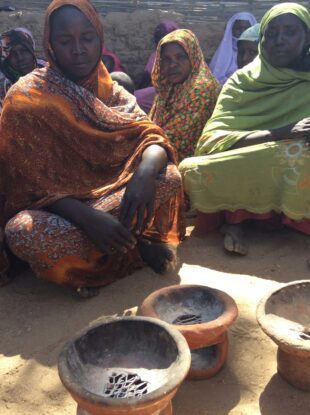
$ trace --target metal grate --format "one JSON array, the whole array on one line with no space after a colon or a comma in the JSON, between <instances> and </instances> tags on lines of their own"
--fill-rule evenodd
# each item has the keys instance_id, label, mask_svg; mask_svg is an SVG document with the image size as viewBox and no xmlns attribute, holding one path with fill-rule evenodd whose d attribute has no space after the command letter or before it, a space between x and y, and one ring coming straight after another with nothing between
<instances>
[{"instance_id":1,"label":"metal grate","mask_svg":"<svg viewBox=\"0 0 310 415\"><path fill-rule=\"evenodd\" d=\"M185 325L198 324L202 323L202 319L201 315L197 314L185 314L176 318L173 322L173 324L178 325Z\"/></svg>"},{"instance_id":2,"label":"metal grate","mask_svg":"<svg viewBox=\"0 0 310 415\"><path fill-rule=\"evenodd\" d=\"M113 372L109 377L109 382L104 386L103 396L116 399L129 398L136 397L134 398L139 398L148 392L148 382L142 380L137 374L124 372L122 373L117 373Z\"/></svg>"}]
</instances>

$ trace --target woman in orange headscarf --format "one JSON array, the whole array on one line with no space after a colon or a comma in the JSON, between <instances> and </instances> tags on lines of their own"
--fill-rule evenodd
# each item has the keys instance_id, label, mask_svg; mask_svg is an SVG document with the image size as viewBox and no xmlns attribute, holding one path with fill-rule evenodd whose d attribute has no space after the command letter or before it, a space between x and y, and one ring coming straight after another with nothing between
<instances>
[{"instance_id":1,"label":"woman in orange headscarf","mask_svg":"<svg viewBox=\"0 0 310 415\"><path fill-rule=\"evenodd\" d=\"M47 9L44 40L49 66L35 71L19 80L10 90L4 104L0 128L1 140L0 145L1 167L5 173L0 202L7 244L14 254L28 262L39 277L61 284L66 284L77 288L81 295L93 293L90 287L101 286L121 277L148 263L156 272L163 272L172 258L172 253L167 244L177 244L184 233L182 209L182 191L180 177L174 164L174 152L160 129L149 120L136 104L135 98L113 82L101 59L103 32L101 21L89 0L54 0Z\"/></svg>"}]
</instances>

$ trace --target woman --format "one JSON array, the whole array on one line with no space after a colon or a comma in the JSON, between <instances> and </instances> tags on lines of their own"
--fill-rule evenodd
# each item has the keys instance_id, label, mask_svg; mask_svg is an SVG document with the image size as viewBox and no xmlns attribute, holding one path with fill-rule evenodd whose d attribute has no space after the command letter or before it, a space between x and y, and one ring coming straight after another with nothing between
<instances>
[{"instance_id":1,"label":"woman","mask_svg":"<svg viewBox=\"0 0 310 415\"><path fill-rule=\"evenodd\" d=\"M267 220L276 219L284 224L310 235L310 213L309 209L310 197L310 155L308 145L310 133L310 108L309 104L310 88L309 41L310 15L306 8L296 3L283 3L275 6L268 11L262 19L260 36L259 55L253 62L235 73L223 88L213 115L207 124L197 146L196 157L184 161L180 167L184 177L186 192L189 193L192 205L199 211L204 213L203 222L206 229L213 227L224 219L226 223L224 230L224 245L226 250L246 255L247 247L243 237L242 222L248 219Z\"/></svg>"},{"instance_id":2,"label":"woman","mask_svg":"<svg viewBox=\"0 0 310 415\"><path fill-rule=\"evenodd\" d=\"M37 67L41 67L44 66L44 62L37 59L35 55L35 43L32 35L30 31L24 28L17 28L4 33L3 33L0 38L1 61L0 68L0 114L2 109L3 101L10 87L18 80L20 76L23 76L29 73Z\"/></svg>"},{"instance_id":3,"label":"woman","mask_svg":"<svg viewBox=\"0 0 310 415\"><path fill-rule=\"evenodd\" d=\"M110 73L115 72L125 72L126 74L126 71L120 60L119 56L112 52L106 48L103 48L102 56L102 60L105 65L105 66Z\"/></svg>"},{"instance_id":4,"label":"woman","mask_svg":"<svg viewBox=\"0 0 310 415\"><path fill-rule=\"evenodd\" d=\"M152 78L157 94L152 108L150 112L150 118L164 130L178 154L179 161L194 154L196 144L206 122L212 113L220 90L220 86L211 73L206 63L197 38L190 30L181 29L173 32L162 39L158 45L157 52Z\"/></svg>"},{"instance_id":5,"label":"woman","mask_svg":"<svg viewBox=\"0 0 310 415\"><path fill-rule=\"evenodd\" d=\"M253 61L258 54L258 49L260 29L260 25L258 22L256 25L252 26L244 31L239 38L237 42L237 65L240 70L242 68Z\"/></svg>"},{"instance_id":6,"label":"woman","mask_svg":"<svg viewBox=\"0 0 310 415\"><path fill-rule=\"evenodd\" d=\"M164 20L156 26L154 33L153 38L155 49L151 54L145 67L144 72L141 79L139 83L139 89L135 90L135 95L138 103L141 108L148 114L153 104L156 92L151 80L151 75L154 65L156 54L156 49L158 44L162 38L173 31L178 29L177 23L171 20Z\"/></svg>"},{"instance_id":7,"label":"woman","mask_svg":"<svg viewBox=\"0 0 310 415\"><path fill-rule=\"evenodd\" d=\"M219 82L223 85L226 81L237 69L237 41L241 34L248 28L257 23L256 18L251 13L241 12L232 16L227 22L223 38L210 63L210 69Z\"/></svg>"},{"instance_id":8,"label":"woman","mask_svg":"<svg viewBox=\"0 0 310 415\"><path fill-rule=\"evenodd\" d=\"M5 101L0 126L2 139L0 145L2 175L1 194L2 220L8 245L15 255L28 262L39 277L50 281L75 287L82 296L92 295L98 292L89 288L102 286L126 275L147 263L157 272L164 272L174 257L168 244L177 244L184 233L182 210L182 190L180 176L174 164L174 154L161 129L150 122L136 104L135 98L112 80L101 60L103 28L99 17L88 0L53 0L47 10L44 38L44 45L49 67L37 70L23 78L11 88Z\"/></svg>"},{"instance_id":9,"label":"woman","mask_svg":"<svg viewBox=\"0 0 310 415\"><path fill-rule=\"evenodd\" d=\"M177 23L171 20L162 20L156 27L153 35L154 49L149 58L145 67L143 75L141 80L139 84L139 88L146 88L152 86L151 79L151 74L154 66L156 55L156 50L160 40L168 34L178 29L179 27Z\"/></svg>"}]
</instances>

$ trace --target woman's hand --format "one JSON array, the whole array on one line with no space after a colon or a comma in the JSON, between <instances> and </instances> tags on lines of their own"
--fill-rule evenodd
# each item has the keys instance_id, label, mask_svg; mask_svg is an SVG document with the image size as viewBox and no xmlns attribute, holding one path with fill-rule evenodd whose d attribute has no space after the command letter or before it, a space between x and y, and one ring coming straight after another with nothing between
<instances>
[{"instance_id":1,"label":"woman's hand","mask_svg":"<svg viewBox=\"0 0 310 415\"><path fill-rule=\"evenodd\" d=\"M277 141L289 139L298 139L307 138L305 143L308 147L310 144L310 116L309 118L305 118L295 123L282 127L274 129L266 130L256 131L250 134L244 138L238 141L232 148L239 148L248 146L252 145L265 143L271 141Z\"/></svg>"},{"instance_id":2,"label":"woman's hand","mask_svg":"<svg viewBox=\"0 0 310 415\"><path fill-rule=\"evenodd\" d=\"M306 138L306 145L308 146L310 143L310 117L301 120L294 125L291 129L291 138Z\"/></svg>"},{"instance_id":3,"label":"woman's hand","mask_svg":"<svg viewBox=\"0 0 310 415\"><path fill-rule=\"evenodd\" d=\"M96 245L101 250L111 255L114 251L125 252L135 246L136 240L129 230L124 227L118 220L108 213L103 212L90 207L78 200L69 197L56 201L46 209L66 219L80 227Z\"/></svg>"},{"instance_id":4,"label":"woman's hand","mask_svg":"<svg viewBox=\"0 0 310 415\"><path fill-rule=\"evenodd\" d=\"M85 225L83 225L83 230L96 245L99 249L111 255L114 251L126 253L128 249L133 249L136 243L136 240L129 230L124 227L118 220L108 213L105 213L95 209L90 209L86 218L84 218Z\"/></svg>"},{"instance_id":5,"label":"woman's hand","mask_svg":"<svg viewBox=\"0 0 310 415\"><path fill-rule=\"evenodd\" d=\"M150 223L154 215L154 211L156 180L159 172L167 163L168 158L165 149L157 145L151 145L143 152L141 162L131 180L128 184L121 203L120 220L118 220L108 213L102 212L90 207L78 200L68 197L57 201L50 205L46 209L70 221L80 227L98 247L100 249L108 254L114 253L112 251L124 252L134 247L136 243L136 238L131 234L132 225L135 215L137 215L137 223L135 227L136 233L141 233L148 223Z\"/></svg>"},{"instance_id":6,"label":"woman's hand","mask_svg":"<svg viewBox=\"0 0 310 415\"><path fill-rule=\"evenodd\" d=\"M121 204L120 221L126 228L131 229L137 234L141 234L151 222L154 214L155 196L155 185L156 179L152 173L143 169L138 169L131 180L128 184L123 198ZM133 221L136 215L137 220L135 226L133 226Z\"/></svg>"},{"instance_id":7,"label":"woman's hand","mask_svg":"<svg viewBox=\"0 0 310 415\"><path fill-rule=\"evenodd\" d=\"M120 221L127 229L133 229L136 234L141 234L150 224L154 215L156 183L156 179L160 171L167 163L168 158L165 150L161 147L157 145L150 145L143 153L141 162L131 180L128 184L121 204ZM135 226L133 226L135 215L137 220Z\"/></svg>"},{"instance_id":8,"label":"woman's hand","mask_svg":"<svg viewBox=\"0 0 310 415\"><path fill-rule=\"evenodd\" d=\"M309 136L310 138L310 116L309 118L305 118L295 123L286 126L271 130L272 138L277 141L279 140L286 139L294 138L297 139L305 138Z\"/></svg>"}]
</instances>

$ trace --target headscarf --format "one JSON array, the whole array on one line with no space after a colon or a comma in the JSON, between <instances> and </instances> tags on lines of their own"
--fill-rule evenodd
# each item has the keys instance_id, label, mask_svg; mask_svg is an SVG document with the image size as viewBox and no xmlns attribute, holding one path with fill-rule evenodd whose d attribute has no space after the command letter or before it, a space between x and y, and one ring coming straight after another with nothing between
<instances>
[{"instance_id":1,"label":"headscarf","mask_svg":"<svg viewBox=\"0 0 310 415\"><path fill-rule=\"evenodd\" d=\"M35 53L36 46L36 43L34 37L32 33L29 29L22 27L18 27L13 30L21 32L27 35L31 40L33 45L33 49ZM40 67L42 67L46 65L46 64L45 60L36 57L37 66Z\"/></svg>"},{"instance_id":2,"label":"headscarf","mask_svg":"<svg viewBox=\"0 0 310 415\"><path fill-rule=\"evenodd\" d=\"M44 207L64 197L72 197L83 200L104 196L128 183L140 162L144 149L153 144L158 144L166 149L170 160L174 161L174 152L163 135L163 131L149 120L136 104L135 98L112 81L109 74L100 60L93 73L79 84L68 79L58 66L49 42L50 28L50 17L52 12L65 5L74 5L88 18L102 38L102 26L96 11L87 0L53 0L47 11L45 33L45 46L50 66L35 71L19 80L10 90L4 103L0 126L0 166L6 174L0 174L0 180L5 180L0 189L1 220L5 221L22 209L29 208L35 209Z\"/></svg>"},{"instance_id":3,"label":"headscarf","mask_svg":"<svg viewBox=\"0 0 310 415\"><path fill-rule=\"evenodd\" d=\"M11 83L15 83L19 79L20 75L17 71L10 66L7 60L14 46L21 45L25 47L30 53L33 57L36 66L36 58L34 52L35 43L31 32L26 29L22 28L18 28L16 29L10 30L1 34L0 39L1 65L1 70L10 81Z\"/></svg>"},{"instance_id":4,"label":"headscarf","mask_svg":"<svg viewBox=\"0 0 310 415\"><path fill-rule=\"evenodd\" d=\"M291 13L297 17L305 23L306 27L310 28L310 15L307 8L297 3L293 2L289 2L280 4L274 6L266 12L261 21L261 34L264 34L270 21L279 16L283 14Z\"/></svg>"},{"instance_id":5,"label":"headscarf","mask_svg":"<svg viewBox=\"0 0 310 415\"><path fill-rule=\"evenodd\" d=\"M249 22L251 26L257 23L256 19L253 14L246 12L240 12L232 16L227 22L223 38L212 59L210 63L210 68L212 72L221 84L224 84L229 77L238 69L237 64L237 38L233 37L232 30L234 25L237 20L245 20Z\"/></svg>"},{"instance_id":6,"label":"headscarf","mask_svg":"<svg viewBox=\"0 0 310 415\"><path fill-rule=\"evenodd\" d=\"M153 40L156 46L156 48L158 43L163 37L179 28L178 24L172 20L162 20L156 27L154 31ZM145 67L144 71L149 73L150 74L151 74L154 64L156 56L156 50L154 50L151 54Z\"/></svg>"},{"instance_id":7,"label":"headscarf","mask_svg":"<svg viewBox=\"0 0 310 415\"><path fill-rule=\"evenodd\" d=\"M31 40L33 46L33 50L37 49L36 48L36 45L34 37L32 33L29 29L22 27L18 27L13 30L18 31L19 31L27 35L28 35L28 36Z\"/></svg>"},{"instance_id":8,"label":"headscarf","mask_svg":"<svg viewBox=\"0 0 310 415\"><path fill-rule=\"evenodd\" d=\"M100 49L103 50L103 41L104 35L102 22L94 6L87 0L53 0L48 7L46 13L44 29L43 42L45 54L51 67L62 73L62 71L56 59L50 43L50 19L52 14L61 7L67 6L71 6L75 7L81 11L89 21L95 29L100 41ZM108 94L109 88L108 83L103 85L104 80L102 76L102 71L98 71L98 69L101 65L101 57L99 57L97 66L87 79L79 81L79 85L83 86L91 91L96 95L98 92L99 85L102 85L102 93L104 89Z\"/></svg>"},{"instance_id":9,"label":"headscarf","mask_svg":"<svg viewBox=\"0 0 310 415\"><path fill-rule=\"evenodd\" d=\"M218 83L211 73L206 63L197 38L194 33L189 30L183 29L179 29L169 34L162 39L158 45L155 63L152 75L152 81L157 93L153 106L150 112L151 119L157 124L162 127L173 145L178 152L179 160L189 156L193 155L196 143L207 120L212 113L220 88ZM172 42L176 42L183 47L189 58L192 68L189 77L181 84L173 85L161 76L160 63L162 46Z\"/></svg>"},{"instance_id":10,"label":"headscarf","mask_svg":"<svg viewBox=\"0 0 310 415\"><path fill-rule=\"evenodd\" d=\"M153 39L156 46L163 37L172 32L180 28L179 27L179 26L175 21L166 19L166 20L161 21L156 27L154 31Z\"/></svg>"},{"instance_id":11,"label":"headscarf","mask_svg":"<svg viewBox=\"0 0 310 415\"><path fill-rule=\"evenodd\" d=\"M122 72L126 73L127 72L123 66L119 57L119 56L104 47L102 53L103 56L108 56L112 58L114 63L114 66L113 71L116 72Z\"/></svg>"},{"instance_id":12,"label":"headscarf","mask_svg":"<svg viewBox=\"0 0 310 415\"><path fill-rule=\"evenodd\" d=\"M34 54L35 44L34 39L31 33L28 29L22 28L16 28L18 29L13 29L3 33L0 38L1 54L1 62L3 62L7 59L11 52L13 47L17 45L23 45L33 56Z\"/></svg>"},{"instance_id":13,"label":"headscarf","mask_svg":"<svg viewBox=\"0 0 310 415\"><path fill-rule=\"evenodd\" d=\"M196 155L201 155L214 153L227 150L237 142L251 132L273 128L279 128L310 116L309 100L310 92L310 72L302 72L287 68L275 67L270 64L264 56L259 45L259 55L253 62L238 71L227 81L220 95L212 117L206 125L197 146ZM306 8L296 3L282 3L271 8L264 16L261 22L261 37L263 36L269 23L276 17L288 13L293 14L301 20L310 31L310 14Z\"/></svg>"},{"instance_id":14,"label":"headscarf","mask_svg":"<svg viewBox=\"0 0 310 415\"><path fill-rule=\"evenodd\" d=\"M240 41L247 41L259 43L260 31L260 23L258 23L253 26L250 27L243 32L238 39L238 43Z\"/></svg>"},{"instance_id":15,"label":"headscarf","mask_svg":"<svg viewBox=\"0 0 310 415\"><path fill-rule=\"evenodd\" d=\"M35 55L34 55L35 43L32 33L28 29L19 27L13 30L3 33L0 37L0 114L2 111L3 102L7 93L10 88L20 77L20 73L11 67L7 59L15 45L23 45L33 56L35 66L44 66L45 62L39 59L36 59Z\"/></svg>"}]
</instances>

